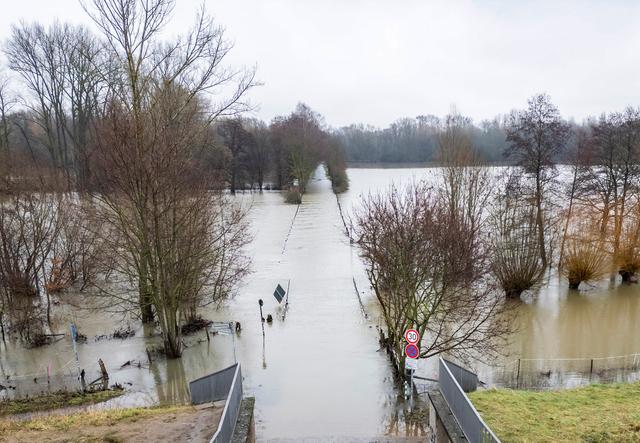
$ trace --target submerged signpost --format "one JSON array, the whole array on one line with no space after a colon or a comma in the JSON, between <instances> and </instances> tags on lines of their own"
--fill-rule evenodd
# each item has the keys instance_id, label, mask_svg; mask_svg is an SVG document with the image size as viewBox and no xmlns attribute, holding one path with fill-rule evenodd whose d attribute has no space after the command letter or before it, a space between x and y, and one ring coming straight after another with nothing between
<instances>
[{"instance_id":1,"label":"submerged signpost","mask_svg":"<svg viewBox=\"0 0 640 443\"><path fill-rule=\"evenodd\" d=\"M75 324L71 323L70 325L70 329L73 347L73 352L74 350L77 371L78 379L81 383L84 392L84 380L81 374L80 364L79 359L77 348L77 339L78 335L77 328Z\"/></svg>"},{"instance_id":2,"label":"submerged signpost","mask_svg":"<svg viewBox=\"0 0 640 443\"><path fill-rule=\"evenodd\" d=\"M278 284L273 294L276 299L278 303L281 303L284 298L286 293L285 291L280 284Z\"/></svg>"},{"instance_id":3,"label":"submerged signpost","mask_svg":"<svg viewBox=\"0 0 640 443\"><path fill-rule=\"evenodd\" d=\"M405 354L407 358L405 358L405 374L410 377L410 392L413 393L413 378L414 374L417 369L417 363L420 353L419 348L417 344L420 339L420 335L418 331L414 329L409 329L405 331L404 337L407 343L405 347Z\"/></svg>"}]
</instances>

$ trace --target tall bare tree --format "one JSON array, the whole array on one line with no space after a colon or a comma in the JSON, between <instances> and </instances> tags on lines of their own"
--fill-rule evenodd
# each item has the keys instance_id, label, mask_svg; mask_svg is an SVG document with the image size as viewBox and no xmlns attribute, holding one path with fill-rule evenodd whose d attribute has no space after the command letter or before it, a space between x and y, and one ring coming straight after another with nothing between
<instances>
[{"instance_id":1,"label":"tall bare tree","mask_svg":"<svg viewBox=\"0 0 640 443\"><path fill-rule=\"evenodd\" d=\"M569 135L569 127L562 119L557 108L553 104L549 96L545 94L538 94L529 99L527 109L522 111L515 111L511 114L507 131L507 141L509 145L505 152L507 156L514 158L523 169L534 181L533 196L536 207L536 220L538 227L538 236L539 248L543 264L547 266L551 260L548 255L545 203L547 186L552 178L552 173L557 156L562 152Z\"/></svg>"},{"instance_id":2,"label":"tall bare tree","mask_svg":"<svg viewBox=\"0 0 640 443\"><path fill-rule=\"evenodd\" d=\"M243 95L254 85L254 70L232 70L224 65L231 46L225 38L223 29L215 24L202 8L197 15L194 26L186 35L169 42L161 41L159 33L169 20L175 4L173 0L94 0L85 8L101 30L118 68L120 82L115 90L108 117L100 129L98 163L98 196L106 210L103 215L120 247L112 248L122 253L120 273L129 276L138 286L138 305L144 322L157 317L164 337L165 352L171 357L180 357L182 349L180 325L189 301L199 294L199 288L211 287L212 273L218 268L217 276L230 273L235 262L221 261L215 253L228 237L228 229L243 230L240 218L234 223L224 222L223 238L216 234L216 215L223 212L207 190L216 187L198 166L199 150L205 145L203 138L214 121L220 116L231 115L249 109ZM231 294L227 288L212 294Z\"/></svg>"},{"instance_id":3,"label":"tall bare tree","mask_svg":"<svg viewBox=\"0 0 640 443\"><path fill-rule=\"evenodd\" d=\"M53 165L65 173L69 187L77 186L84 190L88 182L88 148L94 121L98 117L108 89L104 73L109 62L103 55L101 43L85 28L55 22L48 30L39 23L14 25L5 50L11 69L18 73L23 80L33 99L25 102L34 115L33 122L39 126L41 135L34 142L43 144L48 151Z\"/></svg>"}]
</instances>

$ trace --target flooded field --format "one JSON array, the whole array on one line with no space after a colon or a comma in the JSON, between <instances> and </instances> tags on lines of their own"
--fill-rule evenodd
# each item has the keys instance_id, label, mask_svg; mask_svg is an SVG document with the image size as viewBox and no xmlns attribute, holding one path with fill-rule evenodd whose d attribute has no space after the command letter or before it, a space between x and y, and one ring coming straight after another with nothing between
<instances>
[{"instance_id":1,"label":"flooded field","mask_svg":"<svg viewBox=\"0 0 640 443\"><path fill-rule=\"evenodd\" d=\"M58 332L66 332L72 320L89 339L78 347L80 366L87 370L89 381L98 372L97 359L103 359L113 382L122 383L129 393L111 403L135 405L188 402L188 381L240 361L243 366L245 393L256 397L256 426L259 440L317 438L361 439L386 435L422 435L424 428L405 418L408 406L392 379L387 357L378 351L376 302L371 296L357 251L349 244L330 183L319 168L299 207L285 204L280 193L239 194L236 198L249 208L254 238L249 247L252 272L235 298L217 310L211 306L202 315L218 322L240 321L243 331L237 336L220 332L207 341L204 332L186 337L183 359L167 361L156 357L149 366L146 350L159 345L159 337L146 337L139 322L90 309L94 302L85 295L65 294L54 312ZM510 384L519 364L523 383L569 386L602 377L604 366L634 365L629 359L596 361L594 370L589 360L596 357L621 356L640 352L640 287L607 281L578 291L569 290L563 279L552 275L541 290L524 296L518 310L519 331L505 360L495 363L503 369L477 364L481 380L489 384ZM63 382L74 387L76 363L68 334L52 345L28 350L13 342L0 346L0 383L17 388L0 394L18 395L47 389L47 373L51 374L52 386ZM351 189L339 199L347 218L363 193L387 188L390 184L418 180L437 173L437 169L349 169ZM271 295L278 283L290 290L287 314ZM94 337L109 334L128 323L136 332L134 337L122 340ZM258 300L264 300L264 314L274 316L274 324L265 324L263 337ZM434 365L427 362L420 367L421 375L432 377Z\"/></svg>"}]
</instances>

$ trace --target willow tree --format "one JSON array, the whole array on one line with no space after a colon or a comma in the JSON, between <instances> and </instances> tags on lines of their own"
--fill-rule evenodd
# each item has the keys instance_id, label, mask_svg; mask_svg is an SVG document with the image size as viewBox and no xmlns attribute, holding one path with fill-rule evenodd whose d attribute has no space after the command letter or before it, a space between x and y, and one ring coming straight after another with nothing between
<instances>
[{"instance_id":1,"label":"willow tree","mask_svg":"<svg viewBox=\"0 0 640 443\"><path fill-rule=\"evenodd\" d=\"M541 281L545 271L545 266L541 259L536 212L536 207L521 188L521 180L517 171L506 175L504 182L504 187L500 189L490 207L491 253L491 269L506 296L512 298L518 298L525 291L536 287Z\"/></svg>"}]
</instances>

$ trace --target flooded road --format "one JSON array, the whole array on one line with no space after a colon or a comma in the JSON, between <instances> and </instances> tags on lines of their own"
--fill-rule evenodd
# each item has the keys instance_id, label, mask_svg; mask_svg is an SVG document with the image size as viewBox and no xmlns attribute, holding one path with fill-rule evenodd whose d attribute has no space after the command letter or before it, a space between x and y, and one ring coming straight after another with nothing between
<instances>
[{"instance_id":1,"label":"flooded road","mask_svg":"<svg viewBox=\"0 0 640 443\"><path fill-rule=\"evenodd\" d=\"M252 270L235 298L216 311L212 306L203 311L203 316L220 322L239 321L243 325L240 336L217 334L208 343L203 332L186 338L183 359L167 361L159 358L149 367L145 349L160 345L159 337L145 337L139 322L93 310L90 296L66 293L62 298L82 308L68 308L63 302L53 311L58 331L67 333L69 321L74 321L89 341L78 346L80 365L87 370L89 380L98 373L97 358L103 358L113 382L121 382L130 393L109 403L113 405L139 405L188 402L188 381L240 361L243 367L245 394L256 396L256 427L259 441L309 438L345 440L371 438L386 435L421 435L422 428L404 423L406 405L391 379L391 371L384 353L378 352L377 311L356 250L349 244L329 182L319 168L299 207L285 204L281 193L238 194L237 200L249 208L254 239L248 248ZM576 291L569 290L564 279L550 275L547 286L525 295L518 309L520 329L514 339L508 356L496 363L501 369L479 364L474 365L484 382L503 384L516 373L516 361L521 358L522 384L528 371L550 385L569 386L597 378L605 365L632 365L630 358L594 362L595 370L585 378L584 371L590 372L592 357L621 356L640 352L640 286L605 282ZM52 345L36 349L25 349L17 343L0 344L0 383L17 387L11 395L47 390L46 373L52 373L52 386L63 382L75 387L75 360L68 335ZM390 184L435 177L438 169L349 169L351 189L339 197L347 218L363 193L386 189ZM95 336L112 333L115 328L129 324L137 334L126 340L93 340ZM283 308L272 295L277 284L290 287L289 306L285 321ZM264 299L264 315L271 314L275 322L266 325L263 338L258 299ZM433 365L429 361L421 366L422 375L433 376ZM354 278L361 294L362 308L354 287Z\"/></svg>"}]
</instances>

